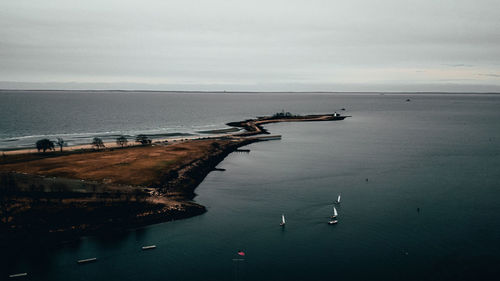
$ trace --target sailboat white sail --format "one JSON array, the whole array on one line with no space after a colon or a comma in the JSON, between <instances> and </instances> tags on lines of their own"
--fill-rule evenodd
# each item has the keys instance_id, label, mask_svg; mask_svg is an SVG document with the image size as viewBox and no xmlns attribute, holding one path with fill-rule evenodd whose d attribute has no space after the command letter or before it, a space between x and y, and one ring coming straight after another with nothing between
<instances>
[{"instance_id":1,"label":"sailboat white sail","mask_svg":"<svg viewBox=\"0 0 500 281\"><path fill-rule=\"evenodd\" d=\"M333 225L338 223L338 220L336 218L338 215L336 208L334 206L333 211L333 216L332 214L331 219L328 223L328 224Z\"/></svg>"},{"instance_id":2,"label":"sailboat white sail","mask_svg":"<svg viewBox=\"0 0 500 281\"><path fill-rule=\"evenodd\" d=\"M332 215L329 217L333 219L336 218L339 214L337 212L337 207L336 209L334 205L333 208L333 215Z\"/></svg>"},{"instance_id":3,"label":"sailboat white sail","mask_svg":"<svg viewBox=\"0 0 500 281\"><path fill-rule=\"evenodd\" d=\"M285 224L285 217L283 213L282 216L280 226L284 226Z\"/></svg>"},{"instance_id":4,"label":"sailboat white sail","mask_svg":"<svg viewBox=\"0 0 500 281\"><path fill-rule=\"evenodd\" d=\"M341 199L341 195L339 193L336 203L339 204Z\"/></svg>"}]
</instances>

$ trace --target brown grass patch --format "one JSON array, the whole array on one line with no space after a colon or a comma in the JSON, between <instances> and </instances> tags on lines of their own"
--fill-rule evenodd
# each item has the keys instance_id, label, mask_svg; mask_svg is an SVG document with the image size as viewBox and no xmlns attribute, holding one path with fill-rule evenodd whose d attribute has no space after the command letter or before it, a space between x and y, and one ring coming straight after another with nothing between
<instances>
[{"instance_id":1,"label":"brown grass patch","mask_svg":"<svg viewBox=\"0 0 500 281\"><path fill-rule=\"evenodd\" d=\"M81 153L41 159L31 161L0 165L0 171L13 171L32 174L90 180L109 183L133 185L150 185L156 182L160 175L167 173L169 169L180 166L205 156L209 154L212 149L211 143L217 142L222 146L230 141L222 140L194 140L165 146L161 145L135 147L110 151ZM27 160L32 158L26 155Z\"/></svg>"}]
</instances>

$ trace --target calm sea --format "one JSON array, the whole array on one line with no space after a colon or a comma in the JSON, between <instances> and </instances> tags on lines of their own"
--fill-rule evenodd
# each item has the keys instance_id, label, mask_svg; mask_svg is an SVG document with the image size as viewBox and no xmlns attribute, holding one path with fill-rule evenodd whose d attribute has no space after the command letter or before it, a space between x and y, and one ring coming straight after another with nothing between
<instances>
[{"instance_id":1,"label":"calm sea","mask_svg":"<svg viewBox=\"0 0 500 281\"><path fill-rule=\"evenodd\" d=\"M251 118L260 115L267 115L284 110L296 113L319 113L337 111L350 103L350 96L339 95L332 99L332 95L257 93L175 93L153 92L87 91L5 91L0 91L0 149L29 148L34 147L37 140L47 137L52 140L61 137L70 145L91 143L93 137L99 137L106 141L114 141L119 135L125 135L131 138L138 134L146 134L155 138L197 135L202 131L214 130L227 128L226 123Z\"/></svg>"},{"instance_id":2,"label":"calm sea","mask_svg":"<svg viewBox=\"0 0 500 281\"><path fill-rule=\"evenodd\" d=\"M1 249L0 280L12 273L28 272L28 280L497 280L500 273L500 95L313 94L255 94L100 92L0 92L0 136L3 147L24 146L43 135L62 136L76 142L80 136L147 133L195 133L199 130L225 128L224 123L285 110L300 114L330 112L345 108L351 118L337 122L293 123L267 125L270 132L283 135L283 140L249 144L250 153L232 153L219 166L227 171L213 171L198 188L195 200L209 209L206 214L189 219L164 223L105 237L85 237L78 241L56 247L15 245L12 249ZM338 206L339 224L327 225L337 194L342 194L342 203ZM76 260L97 257L98 262L77 266ZM284 229L279 226L281 214L285 214L288 221ZM141 246L156 244L156 250L141 251ZM239 249L247 253L243 259L235 254Z\"/></svg>"}]
</instances>

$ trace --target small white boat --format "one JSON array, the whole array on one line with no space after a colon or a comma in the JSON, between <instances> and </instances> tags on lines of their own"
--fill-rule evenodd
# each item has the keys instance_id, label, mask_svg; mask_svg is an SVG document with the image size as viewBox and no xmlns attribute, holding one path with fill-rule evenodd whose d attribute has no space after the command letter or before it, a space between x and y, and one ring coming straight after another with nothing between
<instances>
[{"instance_id":1,"label":"small white boat","mask_svg":"<svg viewBox=\"0 0 500 281\"><path fill-rule=\"evenodd\" d=\"M338 215L338 213L335 207L333 207L333 215L330 217L333 219L337 217Z\"/></svg>"},{"instance_id":2,"label":"small white boat","mask_svg":"<svg viewBox=\"0 0 500 281\"><path fill-rule=\"evenodd\" d=\"M156 248L156 245L150 245L148 246L144 246L143 245L142 250L151 250Z\"/></svg>"},{"instance_id":3,"label":"small white boat","mask_svg":"<svg viewBox=\"0 0 500 281\"><path fill-rule=\"evenodd\" d=\"M327 223L330 225L333 225L338 223L338 220L331 220Z\"/></svg>"},{"instance_id":4,"label":"small white boat","mask_svg":"<svg viewBox=\"0 0 500 281\"><path fill-rule=\"evenodd\" d=\"M285 218L284 214L282 214L281 223L280 221L280 226L285 226Z\"/></svg>"},{"instance_id":5,"label":"small white boat","mask_svg":"<svg viewBox=\"0 0 500 281\"><path fill-rule=\"evenodd\" d=\"M77 262L79 264L83 264L97 261L97 258L89 258L87 259L78 260Z\"/></svg>"},{"instance_id":6,"label":"small white boat","mask_svg":"<svg viewBox=\"0 0 500 281\"><path fill-rule=\"evenodd\" d=\"M16 274L13 274L9 275L9 278L11 278L24 277L28 275L27 273L20 273Z\"/></svg>"},{"instance_id":7,"label":"small white boat","mask_svg":"<svg viewBox=\"0 0 500 281\"><path fill-rule=\"evenodd\" d=\"M335 203L338 204L340 204L341 196L340 194L339 194L337 199Z\"/></svg>"}]
</instances>

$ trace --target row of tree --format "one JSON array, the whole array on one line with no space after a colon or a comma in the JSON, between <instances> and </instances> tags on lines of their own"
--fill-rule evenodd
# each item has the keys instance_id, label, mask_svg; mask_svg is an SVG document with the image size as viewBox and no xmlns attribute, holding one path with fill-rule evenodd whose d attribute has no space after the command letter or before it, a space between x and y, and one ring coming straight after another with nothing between
<instances>
[{"instance_id":1,"label":"row of tree","mask_svg":"<svg viewBox=\"0 0 500 281\"><path fill-rule=\"evenodd\" d=\"M61 152L63 151L63 147L68 144L61 138L57 138L56 142L45 138L37 141L36 146L38 152L46 152L47 150L51 151L55 151L55 145L59 146ZM136 136L135 142L139 143L143 145L147 145L152 143L152 141L147 135L141 134ZM105 148L105 145L101 138L95 136L90 144L97 149ZM122 135L115 140L117 144L122 147L126 146L128 144L128 140L126 136Z\"/></svg>"},{"instance_id":2,"label":"row of tree","mask_svg":"<svg viewBox=\"0 0 500 281\"><path fill-rule=\"evenodd\" d=\"M55 150L55 144L57 144L60 148L61 153L63 149L63 148L66 144L64 140L61 138L57 138L57 141L54 142L49 140L50 139L42 139L37 141L36 144L36 145L38 152L42 151L45 152L48 150Z\"/></svg>"}]
</instances>

